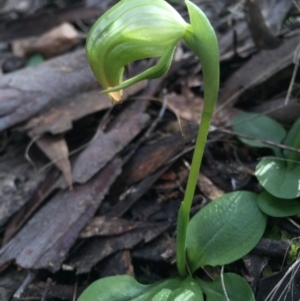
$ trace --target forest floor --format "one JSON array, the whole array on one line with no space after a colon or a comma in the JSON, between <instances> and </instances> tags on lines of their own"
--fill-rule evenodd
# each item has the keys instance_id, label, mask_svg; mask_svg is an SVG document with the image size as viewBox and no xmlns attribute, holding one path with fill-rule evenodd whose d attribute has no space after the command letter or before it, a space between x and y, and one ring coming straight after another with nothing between
<instances>
[{"instance_id":1,"label":"forest floor","mask_svg":"<svg viewBox=\"0 0 300 301\"><path fill-rule=\"evenodd\" d=\"M117 1L104 0L45 0L0 0L0 122L0 268L0 297L1 301L18 300L39 300L44 301L75 300L86 286L96 279L112 275L125 274L135 276L141 283L149 283L176 274L175 235L177 212L183 196L203 102L203 83L200 64L184 43L178 44L172 65L167 75L159 79L139 83L125 90L123 105L112 106L109 96L98 93L101 89L88 66L84 46L88 31L97 18ZM300 21L299 7L290 0L252 1L227 0L205 1L195 0L211 21L218 35L220 52L221 86L218 103L213 119L193 205L193 213L218 197L235 190L246 190L260 194L262 188L255 176L255 168L259 159L272 153L271 149L243 144L241 136L232 130L233 119L243 113L256 113L272 117L288 131L300 115L299 89L300 79L296 69L299 63ZM290 217L270 217L265 235L252 252L242 259L225 267L225 271L233 271L244 277L250 284L258 301L263 301L294 262L285 260L291 240L299 235L300 216L294 215ZM284 295L288 300L299 300L299 274L285 280L280 291L289 286ZM150 59L133 63L129 67L129 77L155 63ZM184 1L169 1L184 17L188 17ZM221 269L206 267L211 275L218 275ZM295 273L300 265L294 264Z\"/></svg>"}]
</instances>

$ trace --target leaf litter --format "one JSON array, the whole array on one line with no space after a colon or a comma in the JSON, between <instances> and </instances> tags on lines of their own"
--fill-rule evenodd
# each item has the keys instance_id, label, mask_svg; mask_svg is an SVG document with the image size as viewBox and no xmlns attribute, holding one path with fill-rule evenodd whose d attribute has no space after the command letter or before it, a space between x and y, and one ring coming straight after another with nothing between
<instances>
[{"instance_id":1,"label":"leaf litter","mask_svg":"<svg viewBox=\"0 0 300 301\"><path fill-rule=\"evenodd\" d=\"M26 15L13 21L7 11L0 19L0 27L7 26L7 30L1 33L0 64L21 60L10 52L10 45L18 45L20 38L27 44L45 39L53 45L48 36L55 27L69 21L77 33L75 39L55 53L45 54L43 49L36 47L34 51L47 57L55 56L35 67L22 68L30 57L32 50L23 51L22 63L15 69L24 68L0 76L0 196L0 223L3 227L2 246L0 253L0 291L8 301L21 286L23 298L41 298L73 300L77 285L77 296L88 281L109 275L124 273L144 278L147 283L161 278L165 273L172 274L175 261L175 218L184 187L203 99L201 69L184 47L166 76L161 79L141 83L126 90L124 105L111 108L109 97L99 94L100 89L87 64L83 46L85 36L95 19L106 7L88 7L83 0L76 6L64 0L64 8L55 5L47 7L41 5L24 12L12 6L9 11ZM232 119L245 111L271 115L288 128L300 115L298 103L298 75L291 82L295 51L299 43L299 24L291 16L298 16L299 12L289 1L245 2L249 9L245 14L243 5L238 1L227 1L201 4L201 8L207 13L218 33L220 42L222 87L194 200L193 213L215 198L234 189L233 180L243 189L256 192L260 189L251 172L257 159L266 153L241 145L227 128L232 127ZM280 271L287 243L271 239L267 243L264 238L244 262L246 269L241 271L257 293L257 300L264 300L276 283L286 275L286 269L279 272L277 281L264 276L266 267L272 267L274 272ZM281 232L298 233L288 219L276 222ZM130 72L133 76L153 61L131 64ZM288 292L279 287L276 295L288 296L294 292L291 282L294 275L283 285L292 287ZM48 283L37 272L42 271L54 281ZM49 22L42 22L49 17L47 9L55 13ZM258 40L262 35L271 39L264 39L263 44ZM79 273L82 277L79 283L74 280ZM289 102L285 95L290 85ZM281 250L279 255L274 254L274 249ZM297 269L298 260L291 268ZM62 281L66 276L73 280ZM299 223L298 218L293 218L294 223ZM271 42L279 42L275 47Z\"/></svg>"}]
</instances>

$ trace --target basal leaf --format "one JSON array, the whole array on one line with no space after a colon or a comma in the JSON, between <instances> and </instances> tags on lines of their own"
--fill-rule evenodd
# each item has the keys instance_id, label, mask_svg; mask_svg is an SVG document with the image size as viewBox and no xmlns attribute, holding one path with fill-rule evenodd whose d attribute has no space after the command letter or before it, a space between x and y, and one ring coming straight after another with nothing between
<instances>
[{"instance_id":1,"label":"basal leaf","mask_svg":"<svg viewBox=\"0 0 300 301\"><path fill-rule=\"evenodd\" d=\"M78 301L151 301L151 299L164 289L171 290L177 289L181 281L177 278L168 279L151 285L144 285L139 283L132 277L125 275L117 276L107 277L94 282L82 293L78 299Z\"/></svg>"},{"instance_id":2,"label":"basal leaf","mask_svg":"<svg viewBox=\"0 0 300 301\"><path fill-rule=\"evenodd\" d=\"M283 199L277 198L266 191L264 191L259 195L258 200L258 205L261 210L266 214L273 217L286 217L295 215L300 213L300 200L294 199Z\"/></svg>"},{"instance_id":3,"label":"basal leaf","mask_svg":"<svg viewBox=\"0 0 300 301\"><path fill-rule=\"evenodd\" d=\"M186 247L188 264L191 270L194 271L198 268L204 265L209 265L214 266L227 264L236 260L247 254L259 241L265 229L266 223L266 217L259 209L257 203L257 195L253 193L244 191L238 191L226 194L208 204L195 215L191 220L188 226Z\"/></svg>"},{"instance_id":4,"label":"basal leaf","mask_svg":"<svg viewBox=\"0 0 300 301\"><path fill-rule=\"evenodd\" d=\"M295 148L300 149L300 118L296 120L291 129L290 129L284 142L285 145L290 146ZM285 150L283 151L285 158L286 158L292 161L299 161L300 159L300 153L287 150ZM298 163L293 162L288 162L288 168L292 168Z\"/></svg>"},{"instance_id":5,"label":"basal leaf","mask_svg":"<svg viewBox=\"0 0 300 301\"><path fill-rule=\"evenodd\" d=\"M203 294L201 289L199 285L193 278L189 277L186 278L186 279L181 282L179 287L171 293L168 299L166 300L171 301L199 301L203 301Z\"/></svg>"},{"instance_id":6,"label":"basal leaf","mask_svg":"<svg viewBox=\"0 0 300 301\"><path fill-rule=\"evenodd\" d=\"M163 289L155 295L151 301L167 301L172 291L169 289Z\"/></svg>"},{"instance_id":7,"label":"basal leaf","mask_svg":"<svg viewBox=\"0 0 300 301\"><path fill-rule=\"evenodd\" d=\"M291 199L296 198L300 196L300 163L297 164L291 169L288 168L285 161L279 159L274 157L265 157L260 161L256 167L255 173L257 178L260 183L268 192L276 197L284 199Z\"/></svg>"},{"instance_id":8,"label":"basal leaf","mask_svg":"<svg viewBox=\"0 0 300 301\"><path fill-rule=\"evenodd\" d=\"M276 143L280 143L286 135L286 132L282 125L270 117L253 113L244 113L237 116L233 119L233 129L235 132L254 137L264 140L268 140ZM274 152L276 156L282 156L279 148L268 145L258 141L243 138L239 138L242 142L248 145L255 147L260 147L271 148Z\"/></svg>"},{"instance_id":9,"label":"basal leaf","mask_svg":"<svg viewBox=\"0 0 300 301\"><path fill-rule=\"evenodd\" d=\"M226 301L229 299L231 301L255 301L254 295L250 287L246 281L241 277L235 274L231 273L226 273L223 278L224 280L224 284L228 298L226 299L222 285L220 276L215 279L214 281L210 282L206 282L202 280L197 279L203 291L206 296L206 301Z\"/></svg>"}]
</instances>

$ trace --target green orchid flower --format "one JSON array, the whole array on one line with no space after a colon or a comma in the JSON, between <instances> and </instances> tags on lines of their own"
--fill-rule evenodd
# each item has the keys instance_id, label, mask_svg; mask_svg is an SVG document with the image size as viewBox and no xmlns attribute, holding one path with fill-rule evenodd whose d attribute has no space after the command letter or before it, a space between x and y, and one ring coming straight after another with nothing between
<instances>
[{"instance_id":1,"label":"green orchid flower","mask_svg":"<svg viewBox=\"0 0 300 301\"><path fill-rule=\"evenodd\" d=\"M219 84L219 53L216 35L209 21L205 15L198 7L188 0L186 2L190 18L190 23L186 22L173 7L163 0L122 0L100 17L92 28L87 39L86 50L89 63L97 79L114 102L121 102L123 89L141 80L157 78L167 73L177 44L182 38L198 57L201 63L204 82L204 105L192 163L184 199L179 211L177 227L177 265L179 273L183 276L187 275L189 269L186 259L186 251L185 247L187 226L189 221L189 214L193 198L210 123L217 99ZM154 57L159 57L157 64L134 77L123 81L124 66L134 61Z\"/></svg>"},{"instance_id":2,"label":"green orchid flower","mask_svg":"<svg viewBox=\"0 0 300 301\"><path fill-rule=\"evenodd\" d=\"M87 39L86 48L88 59L92 69L96 77L109 94L114 101L120 101L122 96L122 89L146 78L156 78L167 72L170 65L177 42L182 38L187 26L186 22L182 18L167 2L160 0L145 0L141 1L131 0L124 0L116 4L113 8L102 15L92 28ZM141 74L129 80L122 82L124 66L133 61L139 60L152 57L162 57L157 65L153 67Z\"/></svg>"}]
</instances>

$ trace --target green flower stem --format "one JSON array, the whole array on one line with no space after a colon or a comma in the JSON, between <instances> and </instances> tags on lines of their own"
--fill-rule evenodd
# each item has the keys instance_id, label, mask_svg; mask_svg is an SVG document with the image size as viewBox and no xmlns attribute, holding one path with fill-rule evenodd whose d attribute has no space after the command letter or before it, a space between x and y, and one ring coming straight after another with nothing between
<instances>
[{"instance_id":1,"label":"green flower stem","mask_svg":"<svg viewBox=\"0 0 300 301\"><path fill-rule=\"evenodd\" d=\"M190 16L191 25L188 26L183 38L187 44L197 55L201 63L204 82L204 105L201 117L201 124L198 133L190 171L185 192L184 199L179 210L177 225L177 242L176 240L177 267L180 275L185 277L188 273L186 259L186 236L189 220L190 211L196 186L200 168L211 121L217 99L219 87L219 55L217 39L214 30L206 16L199 8L189 1L186 1Z\"/></svg>"},{"instance_id":2,"label":"green flower stem","mask_svg":"<svg viewBox=\"0 0 300 301\"><path fill-rule=\"evenodd\" d=\"M196 54L201 62L204 81L204 105L192 163L184 198L178 214L177 235L177 265L180 276L188 275L186 257L186 235L191 207L212 115L216 104L219 85L219 53L216 35L209 21L205 15L198 7L188 0L186 2L190 17L191 24L186 23L176 10L164 0L122 0L100 17L93 26L88 36L86 46L87 56L92 70L104 89L103 93L108 93L113 101L120 102L122 98L122 89L140 81L146 79L158 78L166 73L170 66L176 45L183 38L187 44ZM124 66L133 61L153 57L160 57L156 65L127 80L123 81Z\"/></svg>"}]
</instances>

